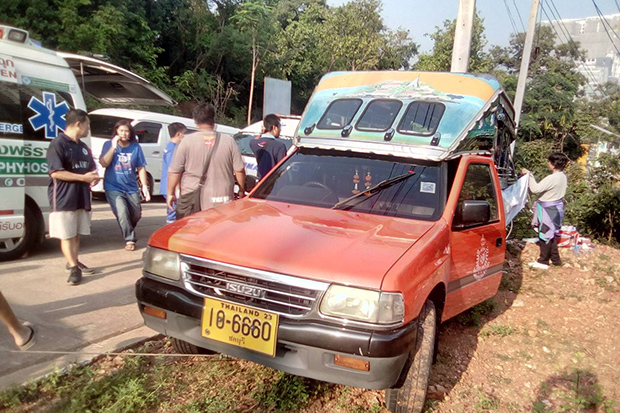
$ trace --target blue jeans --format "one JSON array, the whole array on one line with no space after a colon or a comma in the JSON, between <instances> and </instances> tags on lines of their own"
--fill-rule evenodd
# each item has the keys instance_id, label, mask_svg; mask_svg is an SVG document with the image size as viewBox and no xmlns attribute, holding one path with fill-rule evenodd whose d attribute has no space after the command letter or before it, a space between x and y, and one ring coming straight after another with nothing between
<instances>
[{"instance_id":1,"label":"blue jeans","mask_svg":"<svg viewBox=\"0 0 620 413\"><path fill-rule=\"evenodd\" d=\"M167 211L166 222L168 224L176 221L176 213L175 209L171 209L167 207ZM167 200L167 195L163 195L164 199Z\"/></svg>"},{"instance_id":2,"label":"blue jeans","mask_svg":"<svg viewBox=\"0 0 620 413\"><path fill-rule=\"evenodd\" d=\"M111 207L112 211L116 217L125 241L126 242L136 242L135 229L141 217L141 212L140 197L138 193L129 193L117 191L105 191L106 198Z\"/></svg>"}]
</instances>

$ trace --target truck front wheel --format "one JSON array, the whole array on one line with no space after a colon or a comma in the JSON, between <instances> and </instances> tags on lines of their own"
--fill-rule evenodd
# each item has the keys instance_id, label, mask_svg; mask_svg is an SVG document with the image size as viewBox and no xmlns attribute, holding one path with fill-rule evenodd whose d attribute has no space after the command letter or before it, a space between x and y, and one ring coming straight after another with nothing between
<instances>
[{"instance_id":1,"label":"truck front wheel","mask_svg":"<svg viewBox=\"0 0 620 413\"><path fill-rule=\"evenodd\" d=\"M418 413L423 411L425 401L432 362L434 353L437 324L436 308L432 301L427 300L418 318L418 328L415 346L411 352L409 360L402 374L401 378L395 387L386 390L386 405L389 411L397 413Z\"/></svg>"}]
</instances>

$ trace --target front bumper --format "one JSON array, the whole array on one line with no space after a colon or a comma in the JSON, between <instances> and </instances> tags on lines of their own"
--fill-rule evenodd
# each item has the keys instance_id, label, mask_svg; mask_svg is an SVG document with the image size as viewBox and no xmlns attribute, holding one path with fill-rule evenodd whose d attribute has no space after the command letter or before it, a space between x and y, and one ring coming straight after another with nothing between
<instances>
[{"instance_id":1,"label":"front bumper","mask_svg":"<svg viewBox=\"0 0 620 413\"><path fill-rule=\"evenodd\" d=\"M201 337L201 318L203 307L203 299L181 288L144 277L136 282L136 294L140 310L147 326L163 334L186 341L194 345L239 358L248 360L292 374L329 382L372 389L382 389L391 387L396 383L415 342L417 330L415 321L401 328L386 331L367 330L348 328L315 322L292 320L280 317L276 355L272 357L243 348ZM370 362L370 371L360 371L335 365L334 358L335 354L358 358ZM145 305L165 310L168 317L164 320L143 313Z\"/></svg>"}]
</instances>

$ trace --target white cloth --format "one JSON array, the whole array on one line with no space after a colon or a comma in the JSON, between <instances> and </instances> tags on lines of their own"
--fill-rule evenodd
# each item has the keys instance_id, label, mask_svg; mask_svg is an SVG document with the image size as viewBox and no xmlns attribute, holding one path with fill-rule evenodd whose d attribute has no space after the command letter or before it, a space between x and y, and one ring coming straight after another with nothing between
<instances>
[{"instance_id":1,"label":"white cloth","mask_svg":"<svg viewBox=\"0 0 620 413\"><path fill-rule=\"evenodd\" d=\"M516 183L502 190L502 195L504 206L504 210L506 218L506 224L507 226L525 206L527 199L530 174L526 174L518 179Z\"/></svg>"}]
</instances>

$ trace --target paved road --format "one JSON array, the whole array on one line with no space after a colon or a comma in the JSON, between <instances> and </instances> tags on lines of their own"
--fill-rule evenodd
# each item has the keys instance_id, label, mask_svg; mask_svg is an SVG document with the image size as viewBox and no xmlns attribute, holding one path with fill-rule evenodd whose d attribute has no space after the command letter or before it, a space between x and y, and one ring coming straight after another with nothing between
<instances>
[{"instance_id":1,"label":"paved road","mask_svg":"<svg viewBox=\"0 0 620 413\"><path fill-rule=\"evenodd\" d=\"M141 327L143 323L135 302L134 283L141 275L142 262L141 258L150 234L165 224L165 205L159 197L153 203L143 204L143 216L137 228L138 241L136 250L132 252L126 251L117 223L106 202L94 200L91 236L82 237L80 261L96 270L94 275L84 277L80 286L70 286L66 283L65 262L60 251L59 242L53 239L47 240L26 258L16 261L0 263L0 288L20 320L30 320L38 327L38 343L31 350L76 350ZM0 324L0 379L35 365L52 360L58 356L6 353L16 349L10 335L4 326Z\"/></svg>"}]
</instances>

